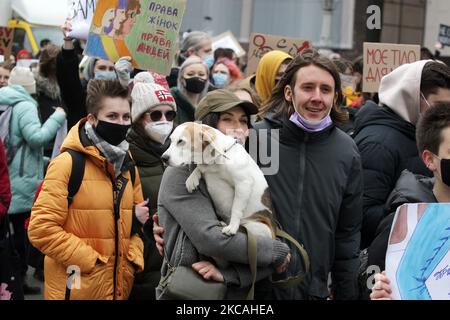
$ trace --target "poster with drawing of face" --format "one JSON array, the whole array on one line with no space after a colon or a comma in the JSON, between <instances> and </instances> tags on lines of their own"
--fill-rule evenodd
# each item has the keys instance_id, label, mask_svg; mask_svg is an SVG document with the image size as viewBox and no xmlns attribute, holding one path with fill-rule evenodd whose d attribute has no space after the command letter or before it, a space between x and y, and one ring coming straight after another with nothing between
<instances>
[{"instance_id":1,"label":"poster with drawing of face","mask_svg":"<svg viewBox=\"0 0 450 320\"><path fill-rule=\"evenodd\" d=\"M440 203L421 203L417 204L404 204L397 209L390 234L386 256L386 273L391 282L392 295L393 299L410 300L450 300L450 204Z\"/></svg>"},{"instance_id":2,"label":"poster with drawing of face","mask_svg":"<svg viewBox=\"0 0 450 320\"><path fill-rule=\"evenodd\" d=\"M178 37L184 13L186 0L103 0L97 2L89 33L85 52L87 55L116 62L120 57L128 56L132 57L132 64L139 69L153 71L165 75L169 74L177 48Z\"/></svg>"}]
</instances>

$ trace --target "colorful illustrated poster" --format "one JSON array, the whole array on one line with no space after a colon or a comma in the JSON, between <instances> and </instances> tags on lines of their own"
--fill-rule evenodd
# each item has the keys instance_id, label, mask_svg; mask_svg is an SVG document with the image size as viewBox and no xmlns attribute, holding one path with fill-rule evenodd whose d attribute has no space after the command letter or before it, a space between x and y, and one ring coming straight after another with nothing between
<instances>
[{"instance_id":1,"label":"colorful illustrated poster","mask_svg":"<svg viewBox=\"0 0 450 320\"><path fill-rule=\"evenodd\" d=\"M251 75L256 72L257 67L261 58L267 53L274 50L279 50L287 53L294 57L306 49L312 46L311 42L303 39L293 38L257 33L251 33L250 38L248 56L248 63L246 71L246 75Z\"/></svg>"},{"instance_id":2,"label":"colorful illustrated poster","mask_svg":"<svg viewBox=\"0 0 450 320\"><path fill-rule=\"evenodd\" d=\"M363 92L378 92L381 80L382 77L388 74L401 65L414 62L420 59L420 45L391 44L387 43L371 43L365 42L363 45L363 55L364 59L363 74Z\"/></svg>"},{"instance_id":3,"label":"colorful illustrated poster","mask_svg":"<svg viewBox=\"0 0 450 320\"><path fill-rule=\"evenodd\" d=\"M87 55L115 61L124 56L131 56L135 67L145 70L150 70L165 75L169 74L177 48L178 37L185 8L185 0L98 0L91 26L85 51Z\"/></svg>"},{"instance_id":4,"label":"colorful illustrated poster","mask_svg":"<svg viewBox=\"0 0 450 320\"><path fill-rule=\"evenodd\" d=\"M386 256L386 273L391 281L392 295L393 299L412 300L450 300L450 204L426 203L419 204L408 204L400 206L397 210L391 230Z\"/></svg>"}]
</instances>

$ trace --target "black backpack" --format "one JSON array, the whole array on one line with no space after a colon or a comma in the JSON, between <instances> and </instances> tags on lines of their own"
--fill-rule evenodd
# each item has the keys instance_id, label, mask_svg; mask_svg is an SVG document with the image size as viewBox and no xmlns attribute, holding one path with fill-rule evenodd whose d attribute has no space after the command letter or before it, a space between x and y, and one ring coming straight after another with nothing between
<instances>
[{"instance_id":1,"label":"black backpack","mask_svg":"<svg viewBox=\"0 0 450 320\"><path fill-rule=\"evenodd\" d=\"M72 158L72 168L68 183L68 194L67 198L69 206L72 202L74 197L78 191L80 187L83 180L85 168L86 159L84 154L80 152L71 149L67 149L63 152L68 152ZM28 252L27 263L31 266L37 269L43 269L44 263L44 255L37 249L31 245L30 246ZM135 166L133 165L130 169L130 174L133 186L135 181ZM42 180L38 186L34 202L37 199L41 190L44 180Z\"/></svg>"}]
</instances>

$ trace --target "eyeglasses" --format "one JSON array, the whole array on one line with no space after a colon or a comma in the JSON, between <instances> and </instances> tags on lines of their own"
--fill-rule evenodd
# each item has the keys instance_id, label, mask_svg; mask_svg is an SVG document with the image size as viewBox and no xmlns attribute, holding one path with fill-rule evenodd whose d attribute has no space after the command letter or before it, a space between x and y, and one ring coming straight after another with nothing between
<instances>
[{"instance_id":1,"label":"eyeglasses","mask_svg":"<svg viewBox=\"0 0 450 320\"><path fill-rule=\"evenodd\" d=\"M157 110L156 111L150 112L146 112L145 115L146 117L150 117L150 119L154 122L159 121L162 117L163 113L161 111ZM164 115L167 121L173 121L176 116L176 112L171 110L164 113Z\"/></svg>"}]
</instances>

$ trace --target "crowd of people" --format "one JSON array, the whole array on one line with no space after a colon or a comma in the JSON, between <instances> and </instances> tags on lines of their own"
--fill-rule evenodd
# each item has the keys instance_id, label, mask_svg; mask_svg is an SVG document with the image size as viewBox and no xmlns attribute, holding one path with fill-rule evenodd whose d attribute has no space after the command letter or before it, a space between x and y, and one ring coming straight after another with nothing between
<instances>
[{"instance_id":1,"label":"crowd of people","mask_svg":"<svg viewBox=\"0 0 450 320\"><path fill-rule=\"evenodd\" d=\"M80 71L81 54L73 38L65 36L72 26L67 21L62 28L63 47L47 42L39 54L38 70L17 66L11 60L0 64L0 106L9 106L10 118L8 124L8 139L0 143L0 225L12 224L13 234L0 234L0 238L13 237L15 250L19 253L23 293L35 293L40 290L26 283L28 264L36 267L36 276L45 282L45 299L128 299L143 300L166 299L161 281L173 266L189 266L206 280L220 282L227 286L227 299L244 299L255 281L247 254L249 238L242 230L232 237L222 233L222 224L203 180L193 193L187 191L185 182L196 166L168 167L161 157L172 142L169 136L177 126L186 122L199 121L231 136L249 152L265 174L278 226L302 244L309 256L310 268L306 271L303 258L289 241L279 238L257 238L255 299L310 300L391 299L390 281L384 272L376 276L374 288L367 287L367 265L378 265L383 272L389 234L396 208L405 203L426 202L450 202L448 133L450 120L450 68L442 62L429 59L403 65L382 78L377 96L366 96L361 91L362 61L327 56L312 48L294 56L278 50L267 52L260 61L255 74L244 78L245 66L231 49L212 50L212 39L206 32L192 31L183 38L171 72L167 77L134 68L128 55L113 61L90 57ZM303 282L290 286L277 286L274 281L286 279L302 272L306 273ZM68 131L60 147L55 136L65 125ZM31 264L32 251L44 262ZM271 153L270 161L262 157L261 150ZM220 257L226 264L219 264L211 257Z\"/></svg>"}]
</instances>

